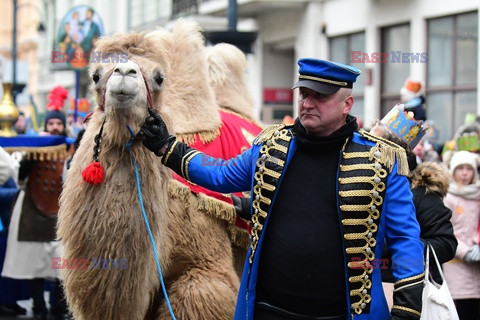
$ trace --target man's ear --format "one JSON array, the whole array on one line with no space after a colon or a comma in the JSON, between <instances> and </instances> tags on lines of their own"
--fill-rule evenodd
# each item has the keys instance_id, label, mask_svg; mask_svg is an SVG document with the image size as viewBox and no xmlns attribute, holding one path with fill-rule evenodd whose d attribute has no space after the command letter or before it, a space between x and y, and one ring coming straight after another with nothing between
<instances>
[{"instance_id":1,"label":"man's ear","mask_svg":"<svg viewBox=\"0 0 480 320\"><path fill-rule=\"evenodd\" d=\"M349 95L348 97L344 99L343 103L344 105L343 114L347 114L350 113L351 108L352 108L354 103L354 99L352 95Z\"/></svg>"}]
</instances>

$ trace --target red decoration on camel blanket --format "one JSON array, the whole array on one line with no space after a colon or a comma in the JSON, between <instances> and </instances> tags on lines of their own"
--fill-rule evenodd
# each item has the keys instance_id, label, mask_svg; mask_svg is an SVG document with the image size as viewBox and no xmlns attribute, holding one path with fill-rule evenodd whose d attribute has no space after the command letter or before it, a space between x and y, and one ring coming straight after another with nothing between
<instances>
[{"instance_id":1,"label":"red decoration on camel blanket","mask_svg":"<svg viewBox=\"0 0 480 320\"><path fill-rule=\"evenodd\" d=\"M101 162L95 161L86 167L82 172L82 177L85 182L95 185L101 184L103 182L104 178L104 170L100 163Z\"/></svg>"}]
</instances>

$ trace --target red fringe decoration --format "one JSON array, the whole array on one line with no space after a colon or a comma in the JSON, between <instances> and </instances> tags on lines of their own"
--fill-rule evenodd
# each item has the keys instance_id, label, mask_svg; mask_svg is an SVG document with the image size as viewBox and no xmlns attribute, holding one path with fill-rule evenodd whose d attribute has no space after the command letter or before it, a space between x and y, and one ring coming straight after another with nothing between
<instances>
[{"instance_id":1,"label":"red fringe decoration","mask_svg":"<svg viewBox=\"0 0 480 320\"><path fill-rule=\"evenodd\" d=\"M82 172L82 177L84 181L90 184L97 185L103 183L104 177L104 170L100 163L97 160L86 167Z\"/></svg>"}]
</instances>

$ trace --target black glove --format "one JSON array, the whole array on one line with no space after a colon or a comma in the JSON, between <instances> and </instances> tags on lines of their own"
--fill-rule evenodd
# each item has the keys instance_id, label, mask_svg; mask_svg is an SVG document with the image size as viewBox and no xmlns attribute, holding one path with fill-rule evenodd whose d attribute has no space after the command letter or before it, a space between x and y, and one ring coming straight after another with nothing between
<instances>
[{"instance_id":1,"label":"black glove","mask_svg":"<svg viewBox=\"0 0 480 320\"><path fill-rule=\"evenodd\" d=\"M143 145L151 151L158 156L163 156L163 152L162 147L163 147L171 142L177 138L169 133L165 123L161 117L152 108L148 108L150 116L145 119L145 122L142 126L137 136L142 139Z\"/></svg>"},{"instance_id":2,"label":"black glove","mask_svg":"<svg viewBox=\"0 0 480 320\"><path fill-rule=\"evenodd\" d=\"M249 198L241 197L243 198L238 197L233 194L231 194L231 196L235 210L237 215L242 218L248 220L251 218L250 213L250 200Z\"/></svg>"}]
</instances>

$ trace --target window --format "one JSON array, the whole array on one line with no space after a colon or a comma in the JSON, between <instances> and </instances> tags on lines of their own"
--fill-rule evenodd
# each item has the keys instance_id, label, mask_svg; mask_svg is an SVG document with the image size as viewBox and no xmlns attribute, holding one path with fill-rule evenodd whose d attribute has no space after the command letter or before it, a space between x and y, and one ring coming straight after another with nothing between
<instances>
[{"instance_id":1,"label":"window","mask_svg":"<svg viewBox=\"0 0 480 320\"><path fill-rule=\"evenodd\" d=\"M467 113L477 113L477 72L478 64L477 60L478 42L478 12L474 12L428 20L428 45L427 86L427 117L436 122L440 129L439 141L443 142L452 139L456 129L463 124Z\"/></svg>"},{"instance_id":2,"label":"window","mask_svg":"<svg viewBox=\"0 0 480 320\"><path fill-rule=\"evenodd\" d=\"M172 2L167 0L129 0L129 6L128 15L129 23L128 28L134 28L144 24L151 23L158 20L165 19L169 18L171 13L171 8Z\"/></svg>"},{"instance_id":3,"label":"window","mask_svg":"<svg viewBox=\"0 0 480 320\"><path fill-rule=\"evenodd\" d=\"M365 72L365 63L352 63L352 51L356 51L365 52L365 33L363 32L358 33L329 38L330 47L330 60L353 66L359 69L361 73L354 85L352 94L355 100L351 113L352 115L357 116L364 117L364 104Z\"/></svg>"},{"instance_id":4,"label":"window","mask_svg":"<svg viewBox=\"0 0 480 320\"><path fill-rule=\"evenodd\" d=\"M398 59L398 54L405 53L410 53L410 26L407 24L401 25L386 27L381 29L382 48L381 52L389 55L386 63L381 63L381 119L396 104L400 102L400 90L403 86L410 73L410 63L405 63L400 59Z\"/></svg>"}]
</instances>

